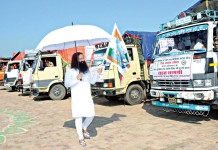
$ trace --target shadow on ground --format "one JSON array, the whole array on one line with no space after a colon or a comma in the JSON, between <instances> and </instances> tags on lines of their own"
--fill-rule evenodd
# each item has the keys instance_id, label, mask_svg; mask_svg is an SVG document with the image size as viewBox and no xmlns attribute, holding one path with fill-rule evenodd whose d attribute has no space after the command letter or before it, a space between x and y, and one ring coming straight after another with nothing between
<instances>
[{"instance_id":1,"label":"shadow on ground","mask_svg":"<svg viewBox=\"0 0 218 150\"><path fill-rule=\"evenodd\" d=\"M24 93L21 92L17 95L19 96L30 96L31 98L31 94L28 90L28 92L22 92Z\"/></svg>"},{"instance_id":2,"label":"shadow on ground","mask_svg":"<svg viewBox=\"0 0 218 150\"><path fill-rule=\"evenodd\" d=\"M112 101L108 100L104 97L93 97L93 102L94 100L95 105L110 106L116 106L125 105L130 106L128 104L124 103L124 100L116 100Z\"/></svg>"},{"instance_id":3,"label":"shadow on ground","mask_svg":"<svg viewBox=\"0 0 218 150\"><path fill-rule=\"evenodd\" d=\"M166 112L162 109L164 108L154 106L150 103L152 102L145 102L142 107L146 112L156 117L178 121L189 123L197 124L201 124L200 121L207 121L214 120L218 120L218 111L216 110L211 110L211 111L207 117L201 116L190 115L177 113L175 112Z\"/></svg>"},{"instance_id":4,"label":"shadow on ground","mask_svg":"<svg viewBox=\"0 0 218 150\"><path fill-rule=\"evenodd\" d=\"M126 117L126 115L118 114L114 113L116 114L114 114L109 118L105 117L95 116L92 123L91 124L88 128L89 132L91 137L93 137L97 136L97 132L96 128L99 128L112 123L118 121L120 121L121 116L122 117ZM75 124L75 120L71 120L64 122L64 123L63 127L70 128L75 128L76 130Z\"/></svg>"},{"instance_id":5,"label":"shadow on ground","mask_svg":"<svg viewBox=\"0 0 218 150\"><path fill-rule=\"evenodd\" d=\"M36 96L32 96L33 100L36 101L40 101L53 100L47 95L40 95L38 96L34 97Z\"/></svg>"},{"instance_id":6,"label":"shadow on ground","mask_svg":"<svg viewBox=\"0 0 218 150\"><path fill-rule=\"evenodd\" d=\"M50 100L54 101L48 96L50 95L48 95L44 94L46 95L32 96L32 97L34 101L44 101L49 100L52 101ZM69 95L68 95L62 100L66 100L69 99ZM59 101L63 101L61 100L56 100Z\"/></svg>"},{"instance_id":7,"label":"shadow on ground","mask_svg":"<svg viewBox=\"0 0 218 150\"><path fill-rule=\"evenodd\" d=\"M8 90L8 92L17 92L19 91L13 90Z\"/></svg>"}]
</instances>

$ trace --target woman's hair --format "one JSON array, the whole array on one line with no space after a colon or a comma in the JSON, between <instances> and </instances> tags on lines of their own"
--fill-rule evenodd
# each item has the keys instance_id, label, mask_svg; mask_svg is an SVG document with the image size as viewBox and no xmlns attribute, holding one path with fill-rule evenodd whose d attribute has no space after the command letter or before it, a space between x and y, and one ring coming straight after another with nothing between
<instances>
[{"instance_id":1,"label":"woman's hair","mask_svg":"<svg viewBox=\"0 0 218 150\"><path fill-rule=\"evenodd\" d=\"M78 69L79 68L79 64L78 66L79 62L78 60L79 56L80 55L83 53L77 52L73 54L72 57L71 64L71 68Z\"/></svg>"}]
</instances>

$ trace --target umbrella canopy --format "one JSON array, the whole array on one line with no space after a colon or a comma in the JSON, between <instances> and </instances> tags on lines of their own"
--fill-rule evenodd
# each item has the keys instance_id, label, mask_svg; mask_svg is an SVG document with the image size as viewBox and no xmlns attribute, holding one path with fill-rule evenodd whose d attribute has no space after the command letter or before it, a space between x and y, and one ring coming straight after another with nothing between
<instances>
[{"instance_id":1,"label":"umbrella canopy","mask_svg":"<svg viewBox=\"0 0 218 150\"><path fill-rule=\"evenodd\" d=\"M102 42L109 42L113 37L105 31L102 29L96 26L90 25L75 25L71 26L67 26L53 31L47 34L41 41L36 48L38 50L51 50L64 49L73 47L78 46L86 46L91 45Z\"/></svg>"}]
</instances>

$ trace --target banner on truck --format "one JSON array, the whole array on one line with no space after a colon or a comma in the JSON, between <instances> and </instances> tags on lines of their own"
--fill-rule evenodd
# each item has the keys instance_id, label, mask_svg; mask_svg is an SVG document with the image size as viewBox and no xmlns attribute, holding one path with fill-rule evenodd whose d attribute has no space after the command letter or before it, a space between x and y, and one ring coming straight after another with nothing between
<instances>
[{"instance_id":1,"label":"banner on truck","mask_svg":"<svg viewBox=\"0 0 218 150\"><path fill-rule=\"evenodd\" d=\"M85 50L85 54L86 62L89 67L90 72L93 74L97 74L97 70L100 68L102 68L103 71L102 72L100 75L100 76L97 81L98 82L104 82L104 71L105 65L104 67L103 62L105 57L106 49L98 50L96 50L95 46L86 46Z\"/></svg>"},{"instance_id":2,"label":"banner on truck","mask_svg":"<svg viewBox=\"0 0 218 150\"><path fill-rule=\"evenodd\" d=\"M175 44L174 39L172 38L163 38L158 41L159 47L159 53L161 53L169 49L169 47L172 47L173 48Z\"/></svg>"},{"instance_id":3,"label":"banner on truck","mask_svg":"<svg viewBox=\"0 0 218 150\"><path fill-rule=\"evenodd\" d=\"M153 64L150 67L150 74L153 75L154 80L187 80L192 79L191 64L192 66L193 55L191 54L184 54L186 55L181 55L174 57L176 56L171 56L163 58L164 57L155 59Z\"/></svg>"}]
</instances>

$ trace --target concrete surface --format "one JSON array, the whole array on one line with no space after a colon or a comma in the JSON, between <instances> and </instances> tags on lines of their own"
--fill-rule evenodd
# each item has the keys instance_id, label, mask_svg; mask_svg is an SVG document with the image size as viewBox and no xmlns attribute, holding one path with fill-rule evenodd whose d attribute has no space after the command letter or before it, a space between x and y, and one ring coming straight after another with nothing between
<instances>
[{"instance_id":1,"label":"concrete surface","mask_svg":"<svg viewBox=\"0 0 218 150\"><path fill-rule=\"evenodd\" d=\"M158 108L153 106L148 102L133 106L124 105L123 101L108 101L103 98L94 98L96 112L96 116L92 123L88 129L92 137L90 140L86 140L87 144L86 148L81 148L78 142L77 134L75 128L74 121L71 116L70 98L63 100L54 101L45 96L46 97L29 97L28 93L21 96L17 95L21 93L8 91L0 87L0 149L7 150L66 150L70 149L77 150L81 149L94 150L166 150L181 150L193 150L198 149L213 150L218 149L218 111L212 111L208 117L191 116L169 112L170 113L165 112Z\"/></svg>"}]
</instances>

